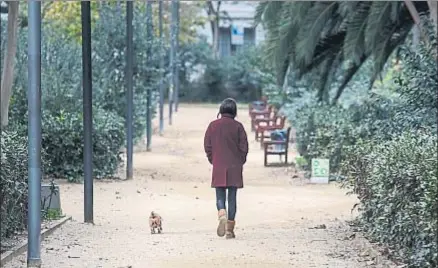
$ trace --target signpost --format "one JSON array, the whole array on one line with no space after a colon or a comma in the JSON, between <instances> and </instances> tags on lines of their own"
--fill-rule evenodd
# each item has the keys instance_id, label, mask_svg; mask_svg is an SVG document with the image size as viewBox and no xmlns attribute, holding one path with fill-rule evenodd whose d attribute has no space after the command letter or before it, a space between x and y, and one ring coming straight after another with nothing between
<instances>
[{"instance_id":1,"label":"signpost","mask_svg":"<svg viewBox=\"0 0 438 268\"><path fill-rule=\"evenodd\" d=\"M329 159L312 159L311 165L312 171L310 182L312 183L321 184L327 184L329 183L330 165Z\"/></svg>"},{"instance_id":2,"label":"signpost","mask_svg":"<svg viewBox=\"0 0 438 268\"><path fill-rule=\"evenodd\" d=\"M232 25L231 28L231 44L236 45L243 45L244 43L244 29L242 26L238 25Z\"/></svg>"}]
</instances>

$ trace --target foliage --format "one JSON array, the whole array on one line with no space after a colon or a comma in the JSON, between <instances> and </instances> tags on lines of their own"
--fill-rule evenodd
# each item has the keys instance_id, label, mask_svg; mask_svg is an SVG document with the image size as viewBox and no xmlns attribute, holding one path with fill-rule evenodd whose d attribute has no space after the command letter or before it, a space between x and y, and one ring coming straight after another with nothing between
<instances>
[{"instance_id":1,"label":"foliage","mask_svg":"<svg viewBox=\"0 0 438 268\"><path fill-rule=\"evenodd\" d=\"M403 2L379 1L375 2L357 1L336 1L328 2L306 1L287 2L273 1L265 1L258 5L256 17L256 21L262 21L267 31L267 49L265 55L273 61L277 75L279 84L283 83L288 67L292 68L298 72L299 77L310 72L320 79L318 90L322 92L330 89L331 80L335 77L341 75L341 79L333 101L337 101L348 83L368 59L373 59L373 68L369 77L372 83L383 69L386 62L394 50L405 41L413 25L413 21L409 11ZM428 13L429 9L426 2L413 2L419 13Z\"/></svg>"},{"instance_id":2,"label":"foliage","mask_svg":"<svg viewBox=\"0 0 438 268\"><path fill-rule=\"evenodd\" d=\"M0 191L0 205L1 209L0 213L1 225L2 226L0 236L2 240L25 228L26 224L27 208L27 172L28 168L27 161L27 140L16 133L2 130L1 135L1 148Z\"/></svg>"},{"instance_id":3,"label":"foliage","mask_svg":"<svg viewBox=\"0 0 438 268\"><path fill-rule=\"evenodd\" d=\"M82 155L83 139L82 120L81 49L79 44L69 39L62 41L54 37L53 25L47 23L43 29L42 58L42 88L43 132L43 148L48 152L52 165L47 168L47 176L76 180L82 178L83 162ZM113 20L114 24L106 24L98 22L94 30L100 35L93 43L95 53L93 53L93 115L94 127L93 136L94 164L95 178L101 178L114 176L120 162L119 154L124 142L125 95L124 68L126 43L124 39L124 29L122 21ZM134 124L136 141L140 139L146 128L145 99L147 86L152 86L156 91L158 70L156 67L158 61L157 57L153 57L154 63L147 63L145 54L138 46L150 45L146 42L146 33L139 30L145 23L137 9L137 18L134 22L135 29L142 34L137 36L136 48L137 60L135 64L134 90L136 95ZM27 32L24 28L20 33L17 57L17 70L14 82L14 93L11 100L11 128L18 129L24 136L27 128ZM115 16L114 9L110 9L103 11L107 18ZM147 76L153 77L149 84L144 81Z\"/></svg>"},{"instance_id":4,"label":"foliage","mask_svg":"<svg viewBox=\"0 0 438 268\"><path fill-rule=\"evenodd\" d=\"M1 144L0 175L0 224L2 228L0 228L0 240L3 242L5 238L9 238L19 232L25 229L27 225L28 179L28 152L26 136L19 131L9 129L7 130L2 130L0 140ZM50 158L47 153L43 150L41 154L41 172L43 176L46 171L46 167L50 166ZM45 214L47 211L43 211Z\"/></svg>"},{"instance_id":5,"label":"foliage","mask_svg":"<svg viewBox=\"0 0 438 268\"><path fill-rule=\"evenodd\" d=\"M46 3L44 7L44 17L47 21L55 26L56 33L66 38L72 38L79 42L81 41L81 5L79 1L56 1ZM180 13L180 42L183 44L192 42L196 40L196 26L202 26L205 22L200 13L200 7L187 2L181 3ZM99 19L112 23L109 21L116 19L125 30L126 22L125 18L126 10L126 5L125 1L113 1L91 2L91 11L92 25L95 26ZM163 24L165 43L169 45L170 11L170 1L163 1ZM134 3L134 9L140 12L133 17L135 21L137 16L144 17L145 11L145 1ZM158 25L158 5L155 1L154 6L153 19L154 25ZM108 16L107 9L112 9L116 16ZM145 27L142 31L135 31L135 35L145 31ZM158 26L154 32L158 38ZM93 36L96 36L93 30ZM124 34L119 37L123 38Z\"/></svg>"},{"instance_id":6,"label":"foliage","mask_svg":"<svg viewBox=\"0 0 438 268\"><path fill-rule=\"evenodd\" d=\"M431 39L430 46L423 44L414 50L407 47L401 47L399 61L389 65L382 81L373 85L372 90L364 94L360 87L369 87L366 74L358 74L346 90L341 103L332 106L318 102L317 92L309 91L312 81L301 81L291 84L282 110L288 117L296 129L297 149L308 164L312 158L322 157L331 159L331 174L345 180L345 185L358 195L361 211L360 222L368 235L391 249L391 254L409 263L409 268L436 267L438 260L436 239L438 210L437 190L437 120L438 102L437 95L438 81L436 59L434 52L437 43Z\"/></svg>"},{"instance_id":7,"label":"foliage","mask_svg":"<svg viewBox=\"0 0 438 268\"><path fill-rule=\"evenodd\" d=\"M97 89L95 95L97 105L108 111L114 111L122 118L126 118L126 89L125 79L126 57L126 40L125 35L126 29L123 18L117 15L117 8L109 6L105 6L101 11L104 19L99 20L96 25L94 32L98 38L93 44L93 87ZM146 127L146 98L148 86L154 92L158 92L159 74L159 53L154 53L151 62L148 62L146 51L146 46L152 46L152 51L158 51L159 45L157 39L151 43L147 41L146 22L145 11L142 15L141 9L134 9L134 32L137 33L134 37L134 97L134 135L135 141L139 141L143 134ZM156 104L156 98L153 98L153 108Z\"/></svg>"},{"instance_id":8,"label":"foliage","mask_svg":"<svg viewBox=\"0 0 438 268\"><path fill-rule=\"evenodd\" d=\"M330 167L332 172L336 171L341 160L342 147L353 143L353 128L349 121L349 112L341 107L335 107L320 105L321 106L307 107L299 111L294 118L293 123L296 129L296 141L298 152L309 164L313 158L330 158Z\"/></svg>"},{"instance_id":9,"label":"foliage","mask_svg":"<svg viewBox=\"0 0 438 268\"><path fill-rule=\"evenodd\" d=\"M371 142L360 143L348 149L346 153L347 156L342 168L342 174L347 178L345 184L357 194L360 201L360 222L365 230L373 239L390 247L396 256L408 261L409 267L417 268L427 268L438 267L438 248L436 237L438 230L437 222L438 214L438 202L436 198L438 194L437 153L437 136L427 130L405 131L402 135L382 143L378 140Z\"/></svg>"},{"instance_id":10,"label":"foliage","mask_svg":"<svg viewBox=\"0 0 438 268\"><path fill-rule=\"evenodd\" d=\"M208 49L202 51L208 54L198 57L203 60L197 62L196 68L200 74L191 85L191 88L186 89L185 93L188 99L192 101L220 101L227 97L231 97L241 101L247 101L260 98L262 93L262 88L269 85L269 81L271 73L262 60L259 47L248 47L230 57L225 58L215 59Z\"/></svg>"},{"instance_id":11,"label":"foliage","mask_svg":"<svg viewBox=\"0 0 438 268\"><path fill-rule=\"evenodd\" d=\"M46 168L47 175L57 178L65 178L71 181L77 181L83 178L83 119L81 113L65 112L61 109L58 113L48 112L43 115L43 125L44 131L42 139L42 143L45 149L48 153L52 164ZM124 120L114 113L100 109L94 109L93 114L93 165L94 177L98 179L111 177L115 175L121 161L120 155L120 151L124 144Z\"/></svg>"},{"instance_id":12,"label":"foliage","mask_svg":"<svg viewBox=\"0 0 438 268\"><path fill-rule=\"evenodd\" d=\"M64 38L72 38L80 43L82 39L81 14L81 1L54 1L52 2L48 2L43 4L44 15L44 19L50 22L54 26L52 30L56 31L57 35ZM92 24L96 23L99 17L98 9L99 3L96 1L91 1L90 6L91 18Z\"/></svg>"}]
</instances>

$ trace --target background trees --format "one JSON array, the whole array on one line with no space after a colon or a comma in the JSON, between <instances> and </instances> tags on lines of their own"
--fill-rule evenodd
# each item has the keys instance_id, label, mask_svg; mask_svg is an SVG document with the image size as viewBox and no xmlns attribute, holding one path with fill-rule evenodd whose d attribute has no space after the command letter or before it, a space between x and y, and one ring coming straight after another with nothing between
<instances>
[{"instance_id":1,"label":"background trees","mask_svg":"<svg viewBox=\"0 0 438 268\"><path fill-rule=\"evenodd\" d=\"M371 86L378 77L392 53L406 40L414 23L412 15L408 7L402 2L366 2L362 1L356 2L341 1L333 2L278 2L263 2L259 4L256 17L258 21L262 22L268 31L268 56L272 61L276 69L279 85L283 84L288 67L297 73L298 79L311 72L319 73L320 82L317 88L321 100L328 102L328 94L322 93L330 88L330 84L339 81L339 87L332 101L337 101L348 83L369 58L373 63L370 79ZM429 13L428 2L413 2L413 6L419 14Z\"/></svg>"}]
</instances>

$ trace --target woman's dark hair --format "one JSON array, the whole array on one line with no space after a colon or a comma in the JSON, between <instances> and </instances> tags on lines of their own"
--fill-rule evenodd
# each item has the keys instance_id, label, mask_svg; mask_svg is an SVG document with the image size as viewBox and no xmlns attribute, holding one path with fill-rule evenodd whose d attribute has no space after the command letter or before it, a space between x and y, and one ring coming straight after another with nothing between
<instances>
[{"instance_id":1,"label":"woman's dark hair","mask_svg":"<svg viewBox=\"0 0 438 268\"><path fill-rule=\"evenodd\" d=\"M234 119L237 115L237 105L235 100L231 98L225 98L227 99L223 100L220 106L218 115L216 116L219 117L219 115L228 114L232 116Z\"/></svg>"}]
</instances>

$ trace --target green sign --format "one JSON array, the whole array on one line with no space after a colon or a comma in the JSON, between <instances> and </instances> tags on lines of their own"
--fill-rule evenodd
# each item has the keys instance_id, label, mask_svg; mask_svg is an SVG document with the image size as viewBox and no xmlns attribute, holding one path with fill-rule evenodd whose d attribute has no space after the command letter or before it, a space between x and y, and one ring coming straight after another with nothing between
<instances>
[{"instance_id":1,"label":"green sign","mask_svg":"<svg viewBox=\"0 0 438 268\"><path fill-rule=\"evenodd\" d=\"M329 177L329 159L312 159L312 177Z\"/></svg>"}]
</instances>

